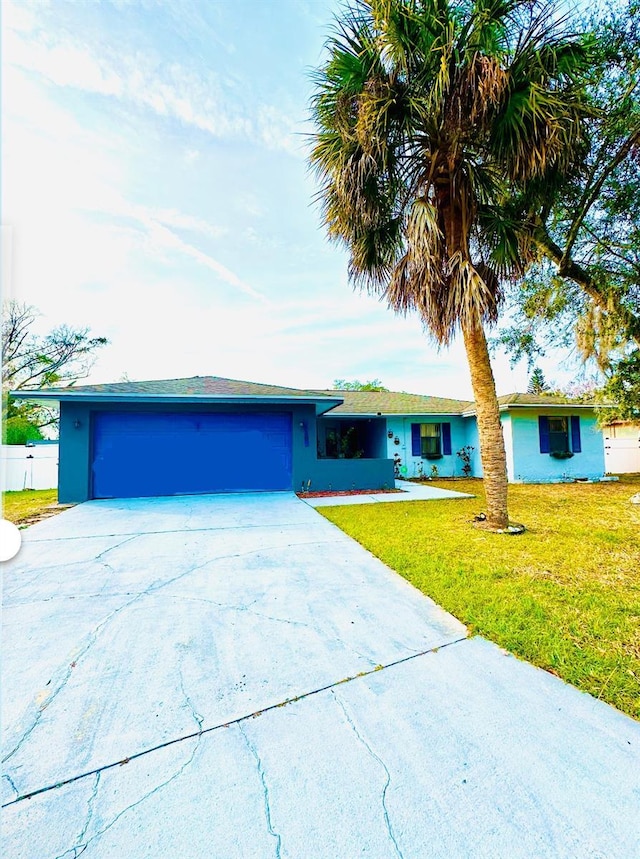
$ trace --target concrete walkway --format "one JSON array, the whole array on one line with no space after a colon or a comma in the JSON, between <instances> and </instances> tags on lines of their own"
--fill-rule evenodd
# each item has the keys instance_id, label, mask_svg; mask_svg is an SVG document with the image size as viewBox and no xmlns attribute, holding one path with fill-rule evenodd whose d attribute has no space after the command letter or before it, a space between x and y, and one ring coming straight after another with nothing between
<instances>
[{"instance_id":1,"label":"concrete walkway","mask_svg":"<svg viewBox=\"0 0 640 859\"><path fill-rule=\"evenodd\" d=\"M90 501L28 529L19 557L4 566L3 709L4 745L3 856L12 859L167 857L319 859L457 857L628 857L640 855L640 724L479 638L467 639L465 628L292 494Z\"/></svg>"},{"instance_id":2,"label":"concrete walkway","mask_svg":"<svg viewBox=\"0 0 640 859\"><path fill-rule=\"evenodd\" d=\"M395 487L402 490L402 493L376 493L346 496L330 496L301 499L313 507L353 505L367 503L385 503L415 501L424 501L475 497L470 494L444 489L427 484L420 484L402 480L395 480Z\"/></svg>"}]
</instances>

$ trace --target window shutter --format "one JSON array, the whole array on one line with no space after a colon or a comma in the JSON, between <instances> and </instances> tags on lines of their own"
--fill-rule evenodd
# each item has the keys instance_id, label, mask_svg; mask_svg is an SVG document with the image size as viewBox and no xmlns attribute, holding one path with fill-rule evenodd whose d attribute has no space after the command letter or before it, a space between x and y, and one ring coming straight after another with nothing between
<instances>
[{"instance_id":1,"label":"window shutter","mask_svg":"<svg viewBox=\"0 0 640 859\"><path fill-rule=\"evenodd\" d=\"M443 455L451 455L452 451L451 436L451 424L447 422L441 424L442 441L442 451Z\"/></svg>"},{"instance_id":2,"label":"window shutter","mask_svg":"<svg viewBox=\"0 0 640 859\"><path fill-rule=\"evenodd\" d=\"M412 452L412 456L421 456L421 447L420 428L420 424L411 424L411 434Z\"/></svg>"},{"instance_id":3,"label":"window shutter","mask_svg":"<svg viewBox=\"0 0 640 859\"><path fill-rule=\"evenodd\" d=\"M571 416L571 448L572 452L577 453L581 452L580 418L577 416Z\"/></svg>"},{"instance_id":4,"label":"window shutter","mask_svg":"<svg viewBox=\"0 0 640 859\"><path fill-rule=\"evenodd\" d=\"M539 416L539 431L540 453L550 453L550 436L549 419L545 416Z\"/></svg>"}]
</instances>

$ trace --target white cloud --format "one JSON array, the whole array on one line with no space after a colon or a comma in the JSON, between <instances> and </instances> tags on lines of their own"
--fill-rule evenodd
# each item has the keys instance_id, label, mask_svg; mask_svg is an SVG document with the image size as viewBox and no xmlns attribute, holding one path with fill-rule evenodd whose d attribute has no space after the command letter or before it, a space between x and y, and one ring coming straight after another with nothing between
<instances>
[{"instance_id":1,"label":"white cloud","mask_svg":"<svg viewBox=\"0 0 640 859\"><path fill-rule=\"evenodd\" d=\"M38 32L34 18L18 16L7 21L3 45L5 63L39 74L51 83L61 87L71 87L87 92L118 99L135 107L151 110L159 116L174 119L221 139L244 139L260 143L269 149L283 151L302 157L301 141L295 135L296 123L284 112L274 105L261 104L253 111L239 103L226 92L227 88L213 72L199 72L180 63L165 64L151 54L140 51L133 56L103 49L101 54L88 47L52 35Z\"/></svg>"},{"instance_id":2,"label":"white cloud","mask_svg":"<svg viewBox=\"0 0 640 859\"><path fill-rule=\"evenodd\" d=\"M14 70L5 76L4 195L3 219L14 226L16 280L26 292L37 291L53 276L62 275L79 286L99 280L105 281L109 272L122 274L135 251L144 253L152 260L163 252L190 259L212 271L224 282L253 298L261 298L260 293L198 244L201 238L215 241L226 235L226 228L172 208L153 208L130 202L119 189L125 185L125 176L118 157L122 149L122 140L99 137L84 129L67 113L44 97L38 87ZM117 221L123 218L132 219L138 226L137 230L124 228ZM194 241L186 241L175 233L175 229L194 233ZM87 220L85 213L99 216L99 222ZM39 117L38 129L31 128L33 116Z\"/></svg>"},{"instance_id":3,"label":"white cloud","mask_svg":"<svg viewBox=\"0 0 640 859\"><path fill-rule=\"evenodd\" d=\"M127 137L128 129L101 121L99 135L84 124L87 99L67 98L69 88L111 98L200 129L217 138L245 141L277 151L299 149L292 117L270 104L257 105L251 113L242 102L243 87L231 78L195 74L187 54L182 64L164 64L150 53L124 57L53 37L39 30L35 4L5 16L4 92L3 213L13 235L13 283L15 296L42 309L44 328L61 323L88 326L112 340L97 361L92 381L114 381L127 372L134 379L213 374L302 387L325 387L335 378L380 378L392 388L450 396L470 396L465 355L460 343L440 355L431 347L417 319L397 317L375 298L352 291L341 268L312 231L290 235L271 194L259 183L234 187L227 200L230 227L206 219L201 188L212 141L195 141L182 134L163 142L163 169L174 155L177 171L165 185L159 171L136 175L139 152L155 152L156 137L144 136L149 128L136 124L140 139ZM178 180L185 183L180 199L195 202L177 205L169 193ZM498 363L502 392L513 388L503 370ZM242 272L259 271L259 284ZM267 154L263 164L283 164ZM203 156L197 170L185 169ZM226 219L227 210L211 207Z\"/></svg>"},{"instance_id":4,"label":"white cloud","mask_svg":"<svg viewBox=\"0 0 640 859\"><path fill-rule=\"evenodd\" d=\"M3 41L6 36L12 32L21 32L30 33L37 28L37 14L36 7L32 5L30 6L23 3L18 4L10 0L6 0L2 5L3 29ZM43 0L40 4L41 9L49 6L48 0Z\"/></svg>"},{"instance_id":5,"label":"white cloud","mask_svg":"<svg viewBox=\"0 0 640 859\"><path fill-rule=\"evenodd\" d=\"M236 195L234 199L234 207L243 214L248 215L254 218L262 218L266 213L264 208L260 203L256 195L244 192Z\"/></svg>"}]
</instances>

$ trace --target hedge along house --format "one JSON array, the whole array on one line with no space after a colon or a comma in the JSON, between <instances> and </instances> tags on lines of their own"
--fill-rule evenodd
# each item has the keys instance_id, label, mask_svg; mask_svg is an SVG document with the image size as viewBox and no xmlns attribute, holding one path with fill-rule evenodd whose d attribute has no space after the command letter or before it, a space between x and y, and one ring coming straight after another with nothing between
<instances>
[{"instance_id":1,"label":"hedge along house","mask_svg":"<svg viewBox=\"0 0 640 859\"><path fill-rule=\"evenodd\" d=\"M474 407L472 402L400 393L302 390L212 377L85 386L14 393L17 398L60 401L59 501L63 503L105 498L250 491L379 489L394 486L394 463L402 476L462 476L464 463L459 453L470 448L471 476L482 477ZM510 482L548 482L576 479L600 479L604 474L604 445L593 407L555 397L515 394L499 399Z\"/></svg>"},{"instance_id":2,"label":"hedge along house","mask_svg":"<svg viewBox=\"0 0 640 859\"><path fill-rule=\"evenodd\" d=\"M31 392L14 392L17 398L60 402L59 501L63 503L103 498L153 496L225 492L299 490L310 486L315 489L392 488L394 480L393 462L382 457L335 460L317 458L317 417L342 403L341 395L272 386L212 377L195 377L187 379L80 386Z\"/></svg>"}]
</instances>

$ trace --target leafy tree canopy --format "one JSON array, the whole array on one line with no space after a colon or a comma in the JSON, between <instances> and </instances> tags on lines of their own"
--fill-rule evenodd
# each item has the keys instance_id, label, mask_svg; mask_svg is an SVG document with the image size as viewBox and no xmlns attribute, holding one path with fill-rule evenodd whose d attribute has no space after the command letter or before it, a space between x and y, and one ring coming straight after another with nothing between
<instances>
[{"instance_id":1,"label":"leafy tree canopy","mask_svg":"<svg viewBox=\"0 0 640 859\"><path fill-rule=\"evenodd\" d=\"M603 398L609 400L614 404L613 409L603 409L600 418L601 422L608 423L615 419L636 422L640 421L640 350L636 350L618 362L615 373L606 381L601 393Z\"/></svg>"},{"instance_id":2,"label":"leafy tree canopy","mask_svg":"<svg viewBox=\"0 0 640 859\"><path fill-rule=\"evenodd\" d=\"M375 379L364 382L357 380L350 381L342 379L335 379L332 387L334 390L353 391L380 391L385 392L390 389L386 388L379 379Z\"/></svg>"},{"instance_id":3,"label":"leafy tree canopy","mask_svg":"<svg viewBox=\"0 0 640 859\"><path fill-rule=\"evenodd\" d=\"M22 415L17 415L5 419L3 423L3 443L10 445L24 445L29 442L42 440L44 437L42 432L38 426L26 417Z\"/></svg>"},{"instance_id":4,"label":"leafy tree canopy","mask_svg":"<svg viewBox=\"0 0 640 859\"><path fill-rule=\"evenodd\" d=\"M5 302L2 309L2 334L3 356L2 368L3 414L7 439L10 432L21 438L41 428L56 424L58 416L55 408L17 400L9 395L10 390L38 390L57 385L71 385L88 375L95 360L97 350L108 343L105 337L91 337L89 328L76 328L66 325L60 325L43 336L36 334L33 329L38 315L36 308L10 300Z\"/></svg>"},{"instance_id":5,"label":"leafy tree canopy","mask_svg":"<svg viewBox=\"0 0 640 859\"><path fill-rule=\"evenodd\" d=\"M521 215L526 220L537 255L535 263L509 293L514 324L502 330L499 341L515 359L526 358L530 365L550 347L576 347L584 362L598 368L603 380L603 397L617 396L622 412L631 413L640 407L637 388L629 379L640 359L640 140L640 5L637 0L625 0L584 22L584 28L592 33L592 64L580 75L589 110L586 116L582 150L571 171L555 178L552 174L541 187L531 186L518 202Z\"/></svg>"}]
</instances>

